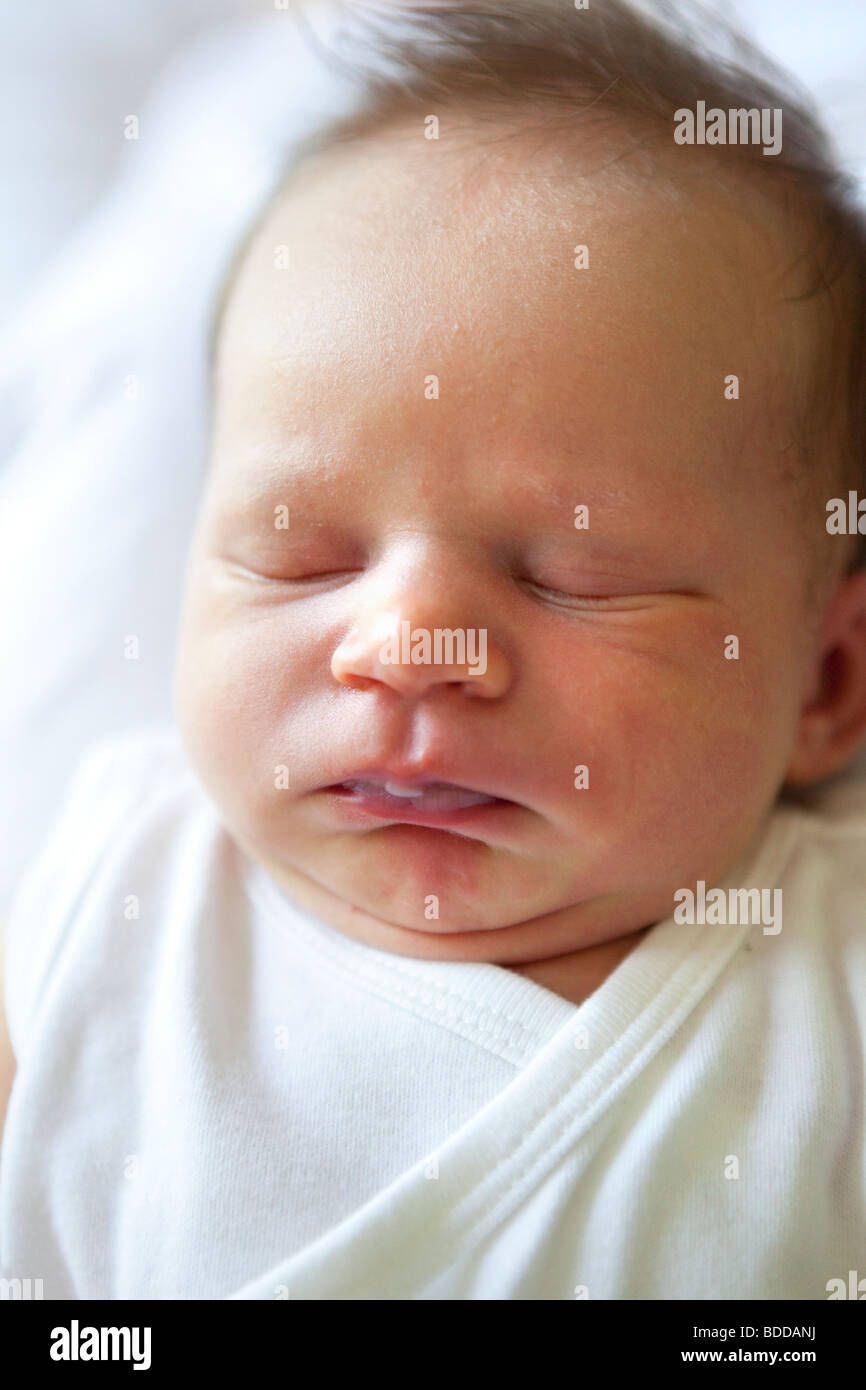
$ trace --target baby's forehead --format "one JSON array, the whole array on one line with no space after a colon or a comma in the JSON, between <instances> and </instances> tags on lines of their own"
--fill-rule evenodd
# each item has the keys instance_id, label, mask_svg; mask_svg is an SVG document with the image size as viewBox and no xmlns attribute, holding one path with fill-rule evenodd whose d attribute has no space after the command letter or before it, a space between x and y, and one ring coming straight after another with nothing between
<instances>
[{"instance_id":1,"label":"baby's forehead","mask_svg":"<svg viewBox=\"0 0 866 1390\"><path fill-rule=\"evenodd\" d=\"M697 400L709 403L728 372L752 378L740 417L775 404L766 369L784 377L785 348L808 323L803 299L786 294L780 231L761 199L696 178L675 180L663 159L629 171L612 158L613 136L578 170L564 167L559 149L538 154L530 140L485 130L477 140L463 127L453 147L430 151L422 133L404 125L382 137L327 153L290 178L271 205L240 267L225 318L220 384L227 392L248 393L270 378L288 401L340 379L346 397L375 390L381 376L405 375L407 385L439 367L473 377L478 391L504 374L552 373L570 397L606 370L611 391L672 393L679 373L679 398L699 383Z\"/></svg>"},{"instance_id":2,"label":"baby's forehead","mask_svg":"<svg viewBox=\"0 0 866 1390\"><path fill-rule=\"evenodd\" d=\"M642 155L638 165L614 157L622 138L608 131L578 165L566 164L561 147L519 130L485 127L476 138L464 124L452 140L425 141L419 129L404 124L348 147L327 150L290 177L273 201L241 264L229 303L231 317L307 327L306 310L316 302L320 314L350 321L353 302L369 311L374 298L376 323L399 322L402 308L419 311L418 333L444 305L494 313L504 280L519 286L529 302L555 286L557 298L624 310L630 298L637 318L662 286L668 312L654 326L660 331L681 305L697 314L716 295L715 318L741 310L750 321L781 299L786 263L794 264L790 232L745 182L721 187L684 169L684 160Z\"/></svg>"}]
</instances>

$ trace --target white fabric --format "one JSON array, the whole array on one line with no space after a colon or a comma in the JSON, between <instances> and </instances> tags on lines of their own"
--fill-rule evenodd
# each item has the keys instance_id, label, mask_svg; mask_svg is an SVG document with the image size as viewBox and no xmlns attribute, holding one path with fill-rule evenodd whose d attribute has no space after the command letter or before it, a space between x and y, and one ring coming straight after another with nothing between
<instances>
[{"instance_id":1,"label":"white fabric","mask_svg":"<svg viewBox=\"0 0 866 1390\"><path fill-rule=\"evenodd\" d=\"M99 747L85 759L56 831L16 903L9 930L6 995L10 1035L19 1065L2 1154L2 1268L38 1268L46 1297L221 1297L344 1218L448 1136L509 1082L574 1009L555 995L494 966L427 964L370 950L298 910L233 846L182 760L174 737L154 731L145 738Z\"/></svg>"},{"instance_id":2,"label":"white fabric","mask_svg":"<svg viewBox=\"0 0 866 1390\"><path fill-rule=\"evenodd\" d=\"M54 830L18 895L10 923L5 1004L18 1065L0 1163L0 1265L4 1278L43 1278L45 1298L436 1299L824 1299L828 1281L861 1266L866 1240L863 1091L866 1029L866 788L838 788L821 813L780 805L761 841L721 886L783 890L782 928L658 924L580 1008L496 965L416 961L365 947L303 911L234 845L189 769L174 730L153 728L102 744L84 760Z\"/></svg>"},{"instance_id":3,"label":"white fabric","mask_svg":"<svg viewBox=\"0 0 866 1390\"><path fill-rule=\"evenodd\" d=\"M322 50L340 46L338 13L326 0L305 5L316 39L306 41L295 22L296 0L283 9L249 0L250 20L219 27L178 55L179 33L202 22L201 0L122 7L79 0L62 26L33 22L25 5L3 23L14 39L0 47L0 110L12 112L0 142L0 166L9 209L0 243L20 266L43 260L64 207L61 190L71 168L89 179L95 150L104 161L108 119L118 179L0 330L0 596L3 610L0 703L0 922L23 869L39 845L81 750L114 730L170 718L170 675L185 553L202 478L208 425L206 346L213 300L232 250L298 139L356 100L356 56L349 26L341 69L323 62ZM864 174L863 16L858 0L813 5L811 0L741 0L739 17L813 87L852 166ZM161 43L176 56L147 101L140 102L140 84ZM121 122L130 111L141 116L140 139L125 141ZM12 140L23 140L30 153L15 176ZM242 1L219 0L210 11L219 20ZM39 101L22 106L21 73ZM125 638L138 637L139 659L126 659ZM866 777L866 750L855 771Z\"/></svg>"}]
</instances>

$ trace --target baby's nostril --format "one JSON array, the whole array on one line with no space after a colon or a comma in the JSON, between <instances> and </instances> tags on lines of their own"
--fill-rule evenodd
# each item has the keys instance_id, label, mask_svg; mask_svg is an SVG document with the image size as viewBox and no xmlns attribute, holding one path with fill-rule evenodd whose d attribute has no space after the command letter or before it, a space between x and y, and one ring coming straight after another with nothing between
<instances>
[{"instance_id":1,"label":"baby's nostril","mask_svg":"<svg viewBox=\"0 0 866 1390\"><path fill-rule=\"evenodd\" d=\"M340 674L338 678L342 684L354 689L365 690L375 683L369 678L347 672Z\"/></svg>"}]
</instances>

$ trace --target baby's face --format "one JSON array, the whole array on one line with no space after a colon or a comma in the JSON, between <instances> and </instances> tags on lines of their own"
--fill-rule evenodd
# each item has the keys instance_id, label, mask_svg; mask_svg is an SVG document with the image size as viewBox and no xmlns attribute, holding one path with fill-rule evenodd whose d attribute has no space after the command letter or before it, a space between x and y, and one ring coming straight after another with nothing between
<instances>
[{"instance_id":1,"label":"baby's face","mask_svg":"<svg viewBox=\"0 0 866 1390\"><path fill-rule=\"evenodd\" d=\"M211 471L192 553L176 680L176 710L192 762L237 839L287 890L360 939L401 953L511 963L552 956L621 936L673 912L675 890L723 877L759 830L784 778L810 674L814 634L804 606L805 560L794 486L782 478L785 406L778 368L794 325L777 302L772 238L710 203L626 188L603 172L582 180L545 157L427 141L414 129L379 139L375 151L334 156L304 172L257 236L232 295L224 331ZM403 660L438 628L465 633L468 660ZM477 796L418 794L413 778L456 784ZM575 268L576 246L588 246L589 267ZM739 400L725 396L730 375L739 377Z\"/></svg>"}]
</instances>

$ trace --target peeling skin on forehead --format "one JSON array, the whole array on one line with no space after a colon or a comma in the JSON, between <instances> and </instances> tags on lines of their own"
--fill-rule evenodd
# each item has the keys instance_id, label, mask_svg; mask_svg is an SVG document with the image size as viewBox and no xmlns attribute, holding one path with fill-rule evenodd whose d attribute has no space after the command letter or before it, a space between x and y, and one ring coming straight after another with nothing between
<instances>
[{"instance_id":1,"label":"peeling skin on forehead","mask_svg":"<svg viewBox=\"0 0 866 1390\"><path fill-rule=\"evenodd\" d=\"M759 490L775 490L774 504L802 529L806 475L792 436L794 398L810 355L814 309L792 299L786 271L797 255L769 200L708 182L690 149L678 147L675 157L625 149L615 130L600 134L581 160L508 124L479 131L469 121L452 140L426 141L415 123L395 125L346 148L331 147L296 170L273 203L243 258L226 307L217 362L214 468L224 459L238 479L238 455L252 450L260 459L274 443L305 430L320 437L322 462L340 431L359 428L357 403L369 401L379 379L401 380L410 396L450 353L464 368L441 384L467 417L477 412L480 447L492 420L506 411L529 458L553 432L581 455L610 451L609 420L616 415L617 455L644 461L643 488L676 489L684 475L744 501L739 524L749 526L749 504ZM740 399L724 401L724 379L732 373L740 379ZM576 245L588 246L591 266L581 272L573 266ZM543 409L532 410L539 373L549 384ZM562 403L554 420L548 411L551 387ZM287 247L287 268L274 266L277 246Z\"/></svg>"}]
</instances>

